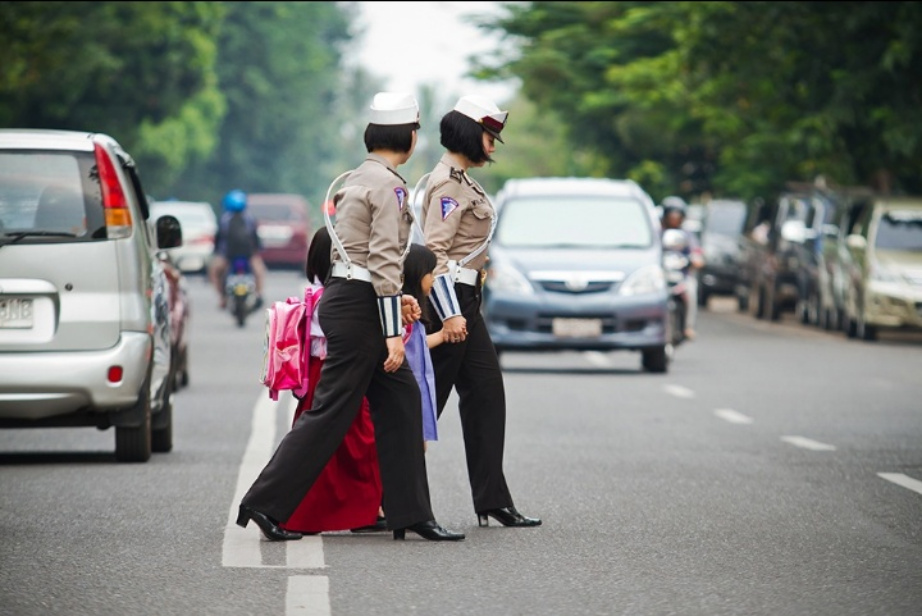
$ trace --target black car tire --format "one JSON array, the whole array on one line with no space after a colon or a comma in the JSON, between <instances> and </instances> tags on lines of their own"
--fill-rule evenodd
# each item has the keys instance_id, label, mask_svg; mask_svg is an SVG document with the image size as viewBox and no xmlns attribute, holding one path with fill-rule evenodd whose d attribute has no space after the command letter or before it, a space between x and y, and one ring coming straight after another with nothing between
<instances>
[{"instance_id":1,"label":"black car tire","mask_svg":"<svg viewBox=\"0 0 922 616\"><path fill-rule=\"evenodd\" d=\"M142 417L142 422L139 426L129 427L115 427L115 457L118 462L145 462L150 459L152 450L151 435L151 403L150 378L149 374L142 387L134 410L139 410Z\"/></svg>"},{"instance_id":2,"label":"black car tire","mask_svg":"<svg viewBox=\"0 0 922 616\"><path fill-rule=\"evenodd\" d=\"M669 359L666 347L664 344L663 346L644 349L641 352L641 364L643 369L652 373L666 373Z\"/></svg>"},{"instance_id":3,"label":"black car tire","mask_svg":"<svg viewBox=\"0 0 922 616\"><path fill-rule=\"evenodd\" d=\"M172 425L172 411L173 379L168 379L164 386L162 410L154 416L151 423L151 451L160 453L172 451L172 438L173 434Z\"/></svg>"}]
</instances>

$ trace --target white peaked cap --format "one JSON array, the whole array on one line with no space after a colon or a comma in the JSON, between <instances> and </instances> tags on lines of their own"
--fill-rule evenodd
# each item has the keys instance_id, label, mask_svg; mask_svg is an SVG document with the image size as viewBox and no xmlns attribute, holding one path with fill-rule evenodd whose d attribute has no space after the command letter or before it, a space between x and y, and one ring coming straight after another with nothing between
<instances>
[{"instance_id":1,"label":"white peaked cap","mask_svg":"<svg viewBox=\"0 0 922 616\"><path fill-rule=\"evenodd\" d=\"M369 123L381 125L397 125L417 123L419 119L419 107L415 98L411 94L395 92L381 92L376 94L372 102Z\"/></svg>"},{"instance_id":2,"label":"white peaked cap","mask_svg":"<svg viewBox=\"0 0 922 616\"><path fill-rule=\"evenodd\" d=\"M454 110L474 120L501 142L500 134L505 125L508 115L508 111L501 111L493 101L483 96L477 95L462 96L455 105Z\"/></svg>"}]
</instances>

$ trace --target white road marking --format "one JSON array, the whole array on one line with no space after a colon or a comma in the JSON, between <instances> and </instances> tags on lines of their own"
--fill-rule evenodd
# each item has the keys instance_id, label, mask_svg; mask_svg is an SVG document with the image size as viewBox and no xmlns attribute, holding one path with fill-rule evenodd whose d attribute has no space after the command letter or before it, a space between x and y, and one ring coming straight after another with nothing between
<instances>
[{"instance_id":1,"label":"white road marking","mask_svg":"<svg viewBox=\"0 0 922 616\"><path fill-rule=\"evenodd\" d=\"M922 495L922 481L917 480L901 473L878 473L879 476L896 484L916 492Z\"/></svg>"},{"instance_id":2,"label":"white road marking","mask_svg":"<svg viewBox=\"0 0 922 616\"><path fill-rule=\"evenodd\" d=\"M329 579L325 576L307 576L297 575L288 577L286 597L285 616L330 616L331 612L329 597ZM288 543L299 543L299 541Z\"/></svg>"},{"instance_id":3,"label":"white road marking","mask_svg":"<svg viewBox=\"0 0 922 616\"><path fill-rule=\"evenodd\" d=\"M676 397L689 399L694 397L695 395L694 391L684 387L677 385L665 385L664 390L671 395Z\"/></svg>"},{"instance_id":4,"label":"white road marking","mask_svg":"<svg viewBox=\"0 0 922 616\"><path fill-rule=\"evenodd\" d=\"M609 367L612 365L610 360L604 353L597 351L586 351L582 354L590 363L603 368Z\"/></svg>"},{"instance_id":5,"label":"white road marking","mask_svg":"<svg viewBox=\"0 0 922 616\"><path fill-rule=\"evenodd\" d=\"M718 409L714 411L715 415L731 423L742 424L752 424L754 420L752 418L731 409Z\"/></svg>"},{"instance_id":6,"label":"white road marking","mask_svg":"<svg viewBox=\"0 0 922 616\"><path fill-rule=\"evenodd\" d=\"M789 443L795 446L815 451L832 451L836 449L835 446L819 442L805 437L797 436L782 436L781 440Z\"/></svg>"},{"instance_id":7,"label":"white road marking","mask_svg":"<svg viewBox=\"0 0 922 616\"><path fill-rule=\"evenodd\" d=\"M239 503L275 450L277 414L280 408L288 408L288 417L292 417L297 401L289 394L283 394L278 401L272 401L266 392L262 392L255 405L251 425L251 435L240 465L235 494L232 501L224 533L222 563L226 567L265 568L325 568L322 540L320 535L304 537L300 540L286 542L286 565L266 565L262 564L261 543L265 540L257 525L251 521L245 530L236 525Z\"/></svg>"}]
</instances>

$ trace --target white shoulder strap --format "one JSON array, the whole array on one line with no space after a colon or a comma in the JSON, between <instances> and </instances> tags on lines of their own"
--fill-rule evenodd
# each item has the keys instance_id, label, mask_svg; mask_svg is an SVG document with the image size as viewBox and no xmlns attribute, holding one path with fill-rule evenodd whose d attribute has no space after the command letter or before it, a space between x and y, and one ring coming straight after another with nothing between
<instances>
[{"instance_id":1,"label":"white shoulder strap","mask_svg":"<svg viewBox=\"0 0 922 616\"><path fill-rule=\"evenodd\" d=\"M322 207L324 215L325 223L336 251L347 266L352 264L341 241L335 233L333 224L330 217L328 204L331 204L331 194L335 193L334 188L338 183L345 181L354 170L350 170L335 178L328 188L325 200Z\"/></svg>"},{"instance_id":2,"label":"white shoulder strap","mask_svg":"<svg viewBox=\"0 0 922 616\"><path fill-rule=\"evenodd\" d=\"M431 172L423 175L417 183L411 195L411 202L410 200L411 207L415 206L418 192L421 186L425 182L426 187L428 187L428 180L431 175ZM416 217L413 211L413 216L414 224L421 238L425 239L425 235L420 222ZM407 253L409 249L409 243L408 245Z\"/></svg>"}]
</instances>

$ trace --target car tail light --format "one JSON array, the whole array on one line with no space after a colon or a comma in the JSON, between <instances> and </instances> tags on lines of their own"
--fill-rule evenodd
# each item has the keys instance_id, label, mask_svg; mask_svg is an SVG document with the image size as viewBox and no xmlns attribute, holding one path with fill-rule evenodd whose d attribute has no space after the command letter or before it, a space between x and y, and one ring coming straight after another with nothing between
<instances>
[{"instance_id":1,"label":"car tail light","mask_svg":"<svg viewBox=\"0 0 922 616\"><path fill-rule=\"evenodd\" d=\"M110 156L100 144L95 144L95 155L102 194L104 211L108 238L123 238L131 235L131 215L125 194L118 177L116 169Z\"/></svg>"},{"instance_id":2,"label":"car tail light","mask_svg":"<svg viewBox=\"0 0 922 616\"><path fill-rule=\"evenodd\" d=\"M114 365L109 367L107 376L109 383L118 383L122 381L123 377L123 366Z\"/></svg>"}]
</instances>

